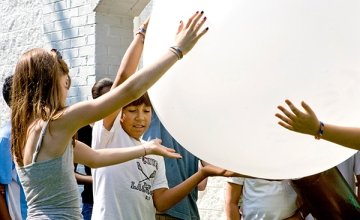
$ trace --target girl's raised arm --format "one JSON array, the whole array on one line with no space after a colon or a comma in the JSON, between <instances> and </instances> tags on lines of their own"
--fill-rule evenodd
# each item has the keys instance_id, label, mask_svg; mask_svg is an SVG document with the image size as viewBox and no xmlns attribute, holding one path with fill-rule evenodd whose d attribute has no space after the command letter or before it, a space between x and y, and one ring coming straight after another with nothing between
<instances>
[{"instance_id":1,"label":"girl's raised arm","mask_svg":"<svg viewBox=\"0 0 360 220\"><path fill-rule=\"evenodd\" d=\"M75 133L78 128L101 119L134 100L138 98L150 88L176 61L189 52L201 37L207 32L208 28L201 29L207 17L203 17L203 13L196 12L185 24L181 22L176 37L175 46L178 50L169 49L156 61L148 66L143 68L130 77L130 78L113 90L94 100L81 102L71 106L65 111L62 117L65 123L70 122L67 126L67 132Z\"/></svg>"}]
</instances>

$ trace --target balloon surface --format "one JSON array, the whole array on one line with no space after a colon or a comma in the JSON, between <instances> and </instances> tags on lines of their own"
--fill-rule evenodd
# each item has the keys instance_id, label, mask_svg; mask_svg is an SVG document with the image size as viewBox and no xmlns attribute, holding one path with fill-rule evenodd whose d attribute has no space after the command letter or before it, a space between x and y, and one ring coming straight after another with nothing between
<instances>
[{"instance_id":1,"label":"balloon surface","mask_svg":"<svg viewBox=\"0 0 360 220\"><path fill-rule=\"evenodd\" d=\"M337 165L355 153L355 151L323 140L317 141L312 137L288 131L277 124L278 120L275 116L278 104L284 104L284 100L288 98L299 106L301 100L307 101L323 122L351 126L360 126L360 0L300 0L296 1L280 0L156 0L154 4L144 49L144 66L152 62L171 46L174 46L175 36L180 20L186 21L197 10L203 10L208 19L203 28L209 26L209 31L182 60L178 61L149 91L154 108L164 125L177 141L191 152L209 163L247 175L264 178L277 179L298 178L318 173Z\"/></svg>"}]
</instances>

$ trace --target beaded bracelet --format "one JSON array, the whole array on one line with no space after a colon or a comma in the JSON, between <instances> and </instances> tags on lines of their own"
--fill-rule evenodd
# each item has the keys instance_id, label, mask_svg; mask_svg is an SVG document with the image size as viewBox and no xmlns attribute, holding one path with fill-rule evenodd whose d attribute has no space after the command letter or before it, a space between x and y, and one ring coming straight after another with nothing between
<instances>
[{"instance_id":1,"label":"beaded bracelet","mask_svg":"<svg viewBox=\"0 0 360 220\"><path fill-rule=\"evenodd\" d=\"M140 28L139 26L138 32L134 35L139 35L137 34L142 35L143 39L142 40L144 43L146 33L146 29L145 28L141 26Z\"/></svg>"},{"instance_id":2,"label":"beaded bracelet","mask_svg":"<svg viewBox=\"0 0 360 220\"><path fill-rule=\"evenodd\" d=\"M322 137L324 133L324 123L320 121L320 127L318 132L315 136L315 139L320 140Z\"/></svg>"},{"instance_id":3,"label":"beaded bracelet","mask_svg":"<svg viewBox=\"0 0 360 220\"><path fill-rule=\"evenodd\" d=\"M172 51L178 58L178 60L179 60L183 58L183 54L182 50L178 47L177 46L173 46L169 48L171 52Z\"/></svg>"}]
</instances>

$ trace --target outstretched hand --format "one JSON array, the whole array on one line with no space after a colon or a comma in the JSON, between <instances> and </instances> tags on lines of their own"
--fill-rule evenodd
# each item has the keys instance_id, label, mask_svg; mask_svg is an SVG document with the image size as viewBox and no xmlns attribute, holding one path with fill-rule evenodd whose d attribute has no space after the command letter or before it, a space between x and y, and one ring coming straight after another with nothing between
<instances>
[{"instance_id":1,"label":"outstretched hand","mask_svg":"<svg viewBox=\"0 0 360 220\"><path fill-rule=\"evenodd\" d=\"M287 129L297 132L311 135L315 135L318 133L320 126L320 122L317 117L313 110L303 101L302 100L301 105L305 111L305 112L300 111L298 108L296 108L290 100L285 100L286 104L287 104L291 111L288 110L282 106L278 106L278 109L283 113L277 113L275 116L282 120L278 122L278 124Z\"/></svg>"},{"instance_id":2,"label":"outstretched hand","mask_svg":"<svg viewBox=\"0 0 360 220\"><path fill-rule=\"evenodd\" d=\"M213 165L205 162L203 160L202 164L203 166L201 169L205 176L221 176L226 177L239 176L243 176L240 174L236 173L232 171L227 170Z\"/></svg>"},{"instance_id":3,"label":"outstretched hand","mask_svg":"<svg viewBox=\"0 0 360 220\"><path fill-rule=\"evenodd\" d=\"M203 11L201 12L197 12L192 16L188 19L187 23L185 25L181 20L176 37L176 44L175 46L179 47L182 51L184 55L190 51L196 43L208 30L208 28L207 28L200 30L207 18L203 17L204 13Z\"/></svg>"},{"instance_id":4,"label":"outstretched hand","mask_svg":"<svg viewBox=\"0 0 360 220\"><path fill-rule=\"evenodd\" d=\"M182 158L182 156L180 154L176 153L174 149L165 147L162 145L161 144L161 140L159 139L154 139L143 145L146 151L146 154L151 154L158 155L166 157L178 159Z\"/></svg>"}]
</instances>

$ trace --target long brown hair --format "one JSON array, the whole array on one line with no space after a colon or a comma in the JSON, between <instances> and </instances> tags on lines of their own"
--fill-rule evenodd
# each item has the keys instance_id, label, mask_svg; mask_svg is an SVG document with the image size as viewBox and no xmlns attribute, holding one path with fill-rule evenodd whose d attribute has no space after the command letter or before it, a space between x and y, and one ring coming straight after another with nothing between
<instances>
[{"instance_id":1,"label":"long brown hair","mask_svg":"<svg viewBox=\"0 0 360 220\"><path fill-rule=\"evenodd\" d=\"M68 68L65 62L57 56L56 51L49 52L43 49L35 48L23 54L18 61L15 70L12 87L12 96L11 100L12 116L11 150L15 160L19 166L23 166L23 151L26 141L27 132L30 121L40 119L46 121L51 119L54 115L65 107L61 100L61 93L59 81L61 74L68 74L69 72Z\"/></svg>"}]
</instances>

